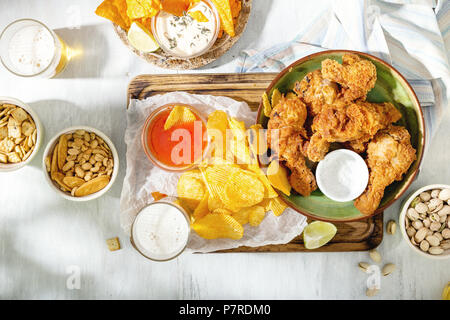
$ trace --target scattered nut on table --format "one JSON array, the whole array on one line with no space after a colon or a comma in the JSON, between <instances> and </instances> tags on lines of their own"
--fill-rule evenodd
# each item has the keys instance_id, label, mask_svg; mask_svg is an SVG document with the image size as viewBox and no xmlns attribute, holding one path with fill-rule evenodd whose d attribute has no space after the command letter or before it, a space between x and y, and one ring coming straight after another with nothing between
<instances>
[{"instance_id":1,"label":"scattered nut on table","mask_svg":"<svg viewBox=\"0 0 450 320\"><path fill-rule=\"evenodd\" d=\"M393 235L395 234L396 230L396 222L393 220L389 220L391 221L388 221L386 228L387 233Z\"/></svg>"},{"instance_id":2,"label":"scattered nut on table","mask_svg":"<svg viewBox=\"0 0 450 320\"><path fill-rule=\"evenodd\" d=\"M387 264L383 267L382 272L383 276L386 276L390 274L395 271L396 267L394 264L390 263Z\"/></svg>"},{"instance_id":3,"label":"scattered nut on table","mask_svg":"<svg viewBox=\"0 0 450 320\"><path fill-rule=\"evenodd\" d=\"M406 232L412 244L423 251L433 255L440 255L446 250L450 249L450 223L450 189L436 189L423 192L411 202L406 214L405 221L405 226Z\"/></svg>"},{"instance_id":4,"label":"scattered nut on table","mask_svg":"<svg viewBox=\"0 0 450 320\"><path fill-rule=\"evenodd\" d=\"M370 264L366 262L360 262L358 265L361 271L362 270L363 272L367 272L367 271L370 266Z\"/></svg>"},{"instance_id":5,"label":"scattered nut on table","mask_svg":"<svg viewBox=\"0 0 450 320\"><path fill-rule=\"evenodd\" d=\"M369 251L369 255L372 260L377 263L380 263L382 259L381 255L380 254L377 250L373 249Z\"/></svg>"}]
</instances>

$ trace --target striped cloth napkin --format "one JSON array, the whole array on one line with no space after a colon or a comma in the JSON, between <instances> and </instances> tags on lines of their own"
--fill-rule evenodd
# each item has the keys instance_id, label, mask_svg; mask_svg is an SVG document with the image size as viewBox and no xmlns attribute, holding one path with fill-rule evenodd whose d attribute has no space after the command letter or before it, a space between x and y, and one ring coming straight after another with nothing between
<instances>
[{"instance_id":1,"label":"striped cloth napkin","mask_svg":"<svg viewBox=\"0 0 450 320\"><path fill-rule=\"evenodd\" d=\"M347 0L345 1L336 1L292 41L276 45L264 51L247 50L242 52L238 61L237 72L278 72L300 58L313 53L330 49L345 49L366 52L376 56L394 66L409 82L420 100L426 122L427 136L432 137L436 130L444 113L448 108L450 81L448 50L450 46L450 0L439 1L437 5L431 0L390 1L374 0L369 1L359 0Z\"/></svg>"}]
</instances>

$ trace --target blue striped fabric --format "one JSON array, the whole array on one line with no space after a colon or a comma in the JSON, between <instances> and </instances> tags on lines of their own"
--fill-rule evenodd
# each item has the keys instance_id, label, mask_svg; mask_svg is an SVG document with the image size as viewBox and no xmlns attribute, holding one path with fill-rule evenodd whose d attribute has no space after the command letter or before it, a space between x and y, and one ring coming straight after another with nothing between
<instances>
[{"instance_id":1,"label":"blue striped fabric","mask_svg":"<svg viewBox=\"0 0 450 320\"><path fill-rule=\"evenodd\" d=\"M438 127L444 113L448 108L450 77L448 52L450 32L450 0L436 2L432 0L411 0L407 1L395 0L386 1L380 0L346 0L328 9L292 41L276 45L264 51L247 50L242 52L237 67L236 72L278 72L296 60L307 55L328 49L348 49L370 53L391 64L408 79L421 103L425 118L427 130L427 136L432 137Z\"/></svg>"}]
</instances>

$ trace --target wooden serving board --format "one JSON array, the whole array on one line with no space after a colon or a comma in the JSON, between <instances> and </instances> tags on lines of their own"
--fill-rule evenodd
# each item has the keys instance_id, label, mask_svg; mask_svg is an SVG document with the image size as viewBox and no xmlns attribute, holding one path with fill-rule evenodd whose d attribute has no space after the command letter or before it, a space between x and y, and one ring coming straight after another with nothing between
<instances>
[{"instance_id":1,"label":"wooden serving board","mask_svg":"<svg viewBox=\"0 0 450 320\"><path fill-rule=\"evenodd\" d=\"M251 73L247 74L189 74L167 75L140 75L131 81L128 88L128 105L131 99L144 99L153 95L177 91L185 91L189 93L222 96L227 96L239 101L245 101L254 111L258 108L262 94L276 75L275 73ZM369 250L376 247L381 243L383 236L383 215L382 213L368 219L354 222L335 223L338 231L335 237L326 245L316 250L307 250L304 246L301 235L287 244L275 245L269 245L255 248L251 247L242 247L234 249L221 251L219 252L285 252L318 251L327 252L360 251Z\"/></svg>"}]
</instances>

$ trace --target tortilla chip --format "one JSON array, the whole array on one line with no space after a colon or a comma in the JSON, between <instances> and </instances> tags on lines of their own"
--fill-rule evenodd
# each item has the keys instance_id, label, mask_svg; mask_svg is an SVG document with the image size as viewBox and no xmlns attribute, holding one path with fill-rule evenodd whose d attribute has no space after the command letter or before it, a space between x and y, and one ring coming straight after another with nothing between
<instances>
[{"instance_id":1,"label":"tortilla chip","mask_svg":"<svg viewBox=\"0 0 450 320\"><path fill-rule=\"evenodd\" d=\"M234 25L233 20L231 8L230 0L212 0L218 11L220 16L221 22L222 28L223 26L224 31L232 37L236 36L235 35Z\"/></svg>"},{"instance_id":2,"label":"tortilla chip","mask_svg":"<svg viewBox=\"0 0 450 320\"><path fill-rule=\"evenodd\" d=\"M182 16L184 12L188 11L191 5L191 1L189 0L164 0L162 3L162 9L166 12L170 13L177 16Z\"/></svg>"},{"instance_id":3,"label":"tortilla chip","mask_svg":"<svg viewBox=\"0 0 450 320\"><path fill-rule=\"evenodd\" d=\"M147 18L155 16L162 8L160 0L126 0L127 8L126 12L129 18L133 20L143 18Z\"/></svg>"},{"instance_id":4,"label":"tortilla chip","mask_svg":"<svg viewBox=\"0 0 450 320\"><path fill-rule=\"evenodd\" d=\"M107 19L118 25L123 29L128 30L131 24L130 18L127 15L127 0L106 0L98 6L95 12L97 15Z\"/></svg>"}]
</instances>

